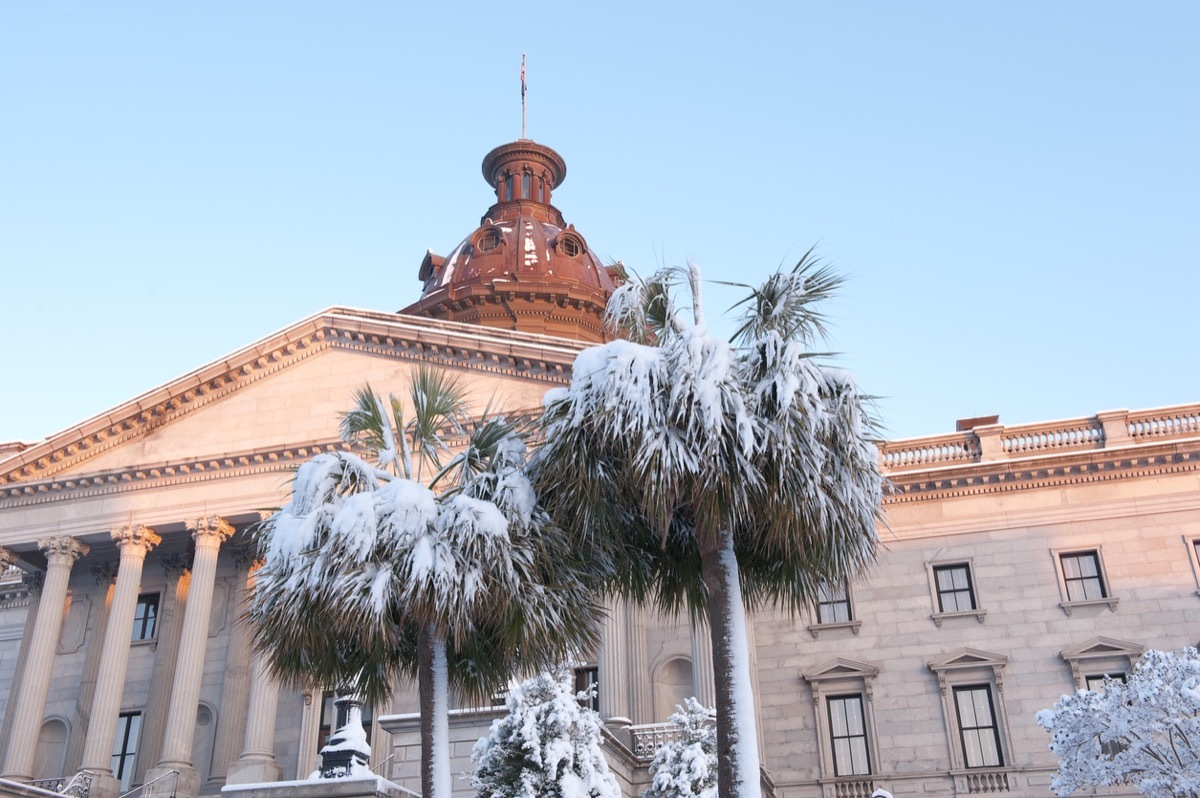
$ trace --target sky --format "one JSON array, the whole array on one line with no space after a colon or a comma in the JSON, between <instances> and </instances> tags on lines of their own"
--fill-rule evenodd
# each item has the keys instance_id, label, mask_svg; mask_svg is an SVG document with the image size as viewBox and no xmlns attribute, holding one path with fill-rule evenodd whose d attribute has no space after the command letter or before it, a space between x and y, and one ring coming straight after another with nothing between
<instances>
[{"instance_id":1,"label":"sky","mask_svg":"<svg viewBox=\"0 0 1200 798\"><path fill-rule=\"evenodd\" d=\"M606 3L136 2L0 3L0 377L0 441L40 441L330 306L396 311L419 298L418 266L427 249L446 255L477 226L492 197L479 172L484 153L521 135L519 59L528 54L528 136L561 152L569 170L554 202L600 256L644 274L691 261L702 266L709 321L742 295L719 282L757 283L814 247L847 281L828 307L831 358L873 396L887 438L951 433L958 418L997 414L1008 425L1200 401L1196 316L1200 314L1200 4L1193 2L950 2Z\"/></svg>"}]
</instances>

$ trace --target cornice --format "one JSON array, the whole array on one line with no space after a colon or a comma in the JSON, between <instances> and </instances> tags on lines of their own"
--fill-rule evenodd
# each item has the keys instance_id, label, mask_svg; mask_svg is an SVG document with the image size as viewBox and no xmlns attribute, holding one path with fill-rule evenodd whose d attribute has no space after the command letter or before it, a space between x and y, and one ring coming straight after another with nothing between
<instances>
[{"instance_id":1,"label":"cornice","mask_svg":"<svg viewBox=\"0 0 1200 798\"><path fill-rule=\"evenodd\" d=\"M574 358L586 345L575 341L525 333L519 334L448 321L334 307L314 315L219 360L0 461L0 497L7 486L42 482L95 456L133 440L315 354L332 348L360 352L397 359L440 364L556 385L568 381Z\"/></svg>"},{"instance_id":2,"label":"cornice","mask_svg":"<svg viewBox=\"0 0 1200 798\"><path fill-rule=\"evenodd\" d=\"M1200 472L1200 439L1186 440L1064 454L1047 455L1011 460L989 461L967 465L938 467L889 475L889 489L884 499L884 506L1002 493L1023 490L1083 485L1129 479Z\"/></svg>"}]
</instances>

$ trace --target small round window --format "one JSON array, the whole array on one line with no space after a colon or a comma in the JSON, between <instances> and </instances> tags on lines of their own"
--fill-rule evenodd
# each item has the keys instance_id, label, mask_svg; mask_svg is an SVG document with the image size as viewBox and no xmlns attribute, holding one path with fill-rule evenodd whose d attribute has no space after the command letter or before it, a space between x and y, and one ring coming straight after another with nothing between
<instances>
[{"instance_id":1,"label":"small round window","mask_svg":"<svg viewBox=\"0 0 1200 798\"><path fill-rule=\"evenodd\" d=\"M491 229L483 233L478 240L476 248L483 252L490 252L495 250L500 246L501 240L498 231Z\"/></svg>"},{"instance_id":2,"label":"small round window","mask_svg":"<svg viewBox=\"0 0 1200 798\"><path fill-rule=\"evenodd\" d=\"M560 249L567 257L575 257L579 256L582 250L580 243L576 239L569 237L564 237L560 243Z\"/></svg>"}]
</instances>

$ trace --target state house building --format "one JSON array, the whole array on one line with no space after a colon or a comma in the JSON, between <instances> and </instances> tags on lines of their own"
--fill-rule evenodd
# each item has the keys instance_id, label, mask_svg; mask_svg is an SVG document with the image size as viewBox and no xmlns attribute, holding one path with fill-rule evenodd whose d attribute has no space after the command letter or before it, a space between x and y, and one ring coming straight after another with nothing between
<instances>
[{"instance_id":1,"label":"state house building","mask_svg":"<svg viewBox=\"0 0 1200 798\"><path fill-rule=\"evenodd\" d=\"M248 532L263 510L286 503L289 474L312 455L339 448L338 417L363 383L399 391L416 364L438 364L468 380L478 410L491 402L512 413L537 409L546 390L568 382L576 353L602 338L602 312L617 279L551 202L567 171L556 151L522 139L494 149L483 161L483 175L496 196L477 228L445 257L428 253L419 267L421 298L398 313L332 307L40 442L0 444L0 781L57 785L86 770L72 789L110 798L145 783L142 795L210 795L226 784L302 779L312 772L332 721L331 692L297 692L279 687L255 660L239 609L255 574ZM891 481L879 563L860 579L832 587L806 615L758 614L750 627L764 792L779 798L864 798L880 787L900 798L981 793L1045 796L1055 763L1034 715L1064 694L1129 671L1145 648L1176 649L1200 640L1200 404L1135 411L1118 410L1040 424L1005 426L993 418L969 420L947 435L881 443L881 466ZM712 668L706 633L695 634L686 622L620 603L612 606L600 650L580 653L579 682L597 682L608 760L629 797L647 785L647 763L675 705L691 694L712 703ZM389 705L367 708L375 770L400 785L420 787L415 691L403 683ZM469 751L498 710L461 706L451 718L456 773L470 770Z\"/></svg>"}]
</instances>

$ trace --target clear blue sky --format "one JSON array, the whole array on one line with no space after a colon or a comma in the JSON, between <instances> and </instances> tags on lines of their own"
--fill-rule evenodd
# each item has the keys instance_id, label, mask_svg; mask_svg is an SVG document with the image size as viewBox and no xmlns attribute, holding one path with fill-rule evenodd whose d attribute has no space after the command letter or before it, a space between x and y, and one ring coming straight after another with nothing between
<instances>
[{"instance_id":1,"label":"clear blue sky","mask_svg":"<svg viewBox=\"0 0 1200 798\"><path fill-rule=\"evenodd\" d=\"M555 201L598 253L644 272L693 258L713 280L757 281L813 244L850 279L834 304L831 347L878 403L890 438L951 431L956 418L995 413L1008 424L1200 401L1196 319L1200 312L1200 4L1193 2L604 3L416 4L385 2L0 3L0 304L3 314L0 440L36 440L95 415L332 304L393 311L418 297L417 269L427 247L445 255L474 228L491 197L478 168L486 151L520 135L518 72L521 52L528 52L529 136L562 152L569 174ZM732 297L710 290L710 315Z\"/></svg>"}]
</instances>

